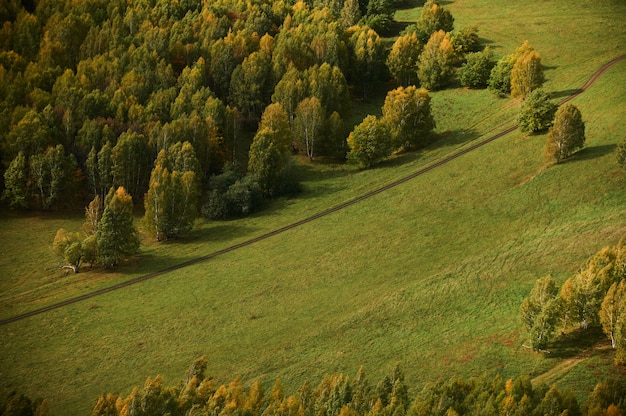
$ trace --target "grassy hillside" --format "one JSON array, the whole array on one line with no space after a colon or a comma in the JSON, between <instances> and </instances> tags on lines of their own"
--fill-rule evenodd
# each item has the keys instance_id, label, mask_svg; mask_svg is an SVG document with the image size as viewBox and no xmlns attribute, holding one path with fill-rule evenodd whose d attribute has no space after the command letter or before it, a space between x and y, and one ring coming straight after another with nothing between
<instances>
[{"instance_id":1,"label":"grassy hillside","mask_svg":"<svg viewBox=\"0 0 626 416\"><path fill-rule=\"evenodd\" d=\"M626 113L626 62L621 62L575 101L587 123L587 146L568 163L546 168L541 155L546 136L511 134L416 179L363 202L280 235L189 268L68 307L0 327L0 387L49 398L56 414L86 414L99 393L112 390L125 394L148 375L162 374L172 385L196 356L205 355L209 362L209 373L224 381L239 373L245 383L258 377L268 382L279 376L290 390L307 380L316 383L324 373L341 371L353 375L362 364L373 381L400 363L410 385L417 386L435 377L501 371L504 377L521 374L539 375L563 362L566 356L545 357L524 348L517 317L518 306L536 279L550 272L562 282L590 255L626 235L626 175L615 167L613 149L626 135L622 115ZM305 193L297 199L280 201L270 209L246 220L202 224L188 240L144 247L140 258L112 275L96 272L65 276L55 270L49 245L58 227L79 229L81 216L20 218L3 214L0 265L0 314L2 318L217 250L309 216L403 176L513 118L518 104L495 98L485 91L449 91L432 94L441 143L424 153L401 155L375 170L360 172L345 166L305 164ZM623 52L625 4L615 1L529 1L512 6L491 0L446 2L459 25L476 24L498 53L509 53L527 37L549 65L547 89L562 94L581 85L601 65ZM602 352L550 380L575 389L580 396L611 369L610 353Z\"/></svg>"}]
</instances>

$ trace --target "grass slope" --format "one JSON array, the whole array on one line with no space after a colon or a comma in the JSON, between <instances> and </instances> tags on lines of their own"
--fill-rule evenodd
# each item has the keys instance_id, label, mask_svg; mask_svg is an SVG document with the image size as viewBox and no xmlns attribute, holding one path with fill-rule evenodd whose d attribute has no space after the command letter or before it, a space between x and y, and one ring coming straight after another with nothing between
<instances>
[{"instance_id":1,"label":"grass slope","mask_svg":"<svg viewBox=\"0 0 626 416\"><path fill-rule=\"evenodd\" d=\"M613 148L626 134L621 115L626 113L626 62L621 62L576 101L587 123L587 147L566 164L545 168L541 155L546 136L510 135L397 188L276 237L180 271L82 303L0 327L0 387L49 398L56 414L86 414L100 392L115 391L125 394L148 375L163 374L170 384L177 381L194 357L206 355L210 373L224 381L239 373L245 382L258 377L268 382L279 376L292 390L305 380L316 383L324 373L340 371L353 375L362 363L373 382L399 363L414 387L432 378L499 370L506 377L523 373L537 376L565 361L567 357L544 357L523 348L517 316L518 305L537 278L550 272L562 282L585 258L626 234L626 178L615 166ZM57 227L79 229L81 218L18 218L3 215L0 266L0 315L4 317L223 248L333 206L404 175L512 118L517 108L510 100L499 100L482 91L444 91L432 95L442 144L424 153L403 155L375 170L359 172L345 166L321 165L306 167L305 194L299 199L279 201L272 209L246 220L204 224L186 241L144 247L142 256L112 276L99 272L64 276L53 269L49 246ZM579 86L602 64L619 54L614 40L625 34L618 24L626 6L605 1L585 9L585 1L550 1L555 11L543 2L526 2L514 8L487 0L470 2L458 0L447 4L460 24L477 23L483 36L507 53L526 38L553 63L546 88L559 92ZM580 397L610 369L610 353L579 364L551 380L575 388ZM583 28L573 33L570 47L556 31L535 32L541 21L569 22L576 15ZM600 33L611 33L607 49L585 43L600 38ZM579 48L581 53L571 56L565 52ZM39 230L25 236L23 229Z\"/></svg>"}]
</instances>

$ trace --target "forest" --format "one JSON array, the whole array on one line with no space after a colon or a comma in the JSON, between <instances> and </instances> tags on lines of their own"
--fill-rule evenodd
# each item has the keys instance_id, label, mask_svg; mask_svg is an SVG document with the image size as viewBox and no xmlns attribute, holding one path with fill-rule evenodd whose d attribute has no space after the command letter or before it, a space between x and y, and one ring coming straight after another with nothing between
<instances>
[{"instance_id":1,"label":"forest","mask_svg":"<svg viewBox=\"0 0 626 416\"><path fill-rule=\"evenodd\" d=\"M540 54L528 41L520 42L515 50L494 52L480 36L480 26L458 27L445 2L397 0L136 0L36 0L32 3L10 0L0 4L0 205L19 214L85 212L83 229L60 229L49 238L52 253L62 260L61 268L77 273L86 267L113 270L138 253L141 244L183 241L199 221L239 219L264 209L281 197L299 198L301 167L315 163L352 163L360 169L370 169L394 155L426 149L443 137L435 131L438 121L432 111L431 92L452 88L487 89L495 96L516 98L522 104L516 122L529 135L549 132L544 152L550 163L562 163L585 145L585 117L574 104L556 105L542 86L546 80ZM463 414L521 414L616 415L626 412L625 393L619 381L608 379L598 385L586 403L580 403L570 392L531 383L526 375L504 381L498 374L434 381L422 388L407 387L399 369L376 385L369 385L361 369L354 379L344 375L326 376L317 389L306 383L296 394L285 394L279 379L267 396L259 382L245 388L238 378L223 386L206 374L207 360L197 359L177 386L166 387L160 375L126 395L106 393L94 405L92 414L168 414L329 416ZM520 319L532 350L541 351L557 338L555 334L601 327L617 353L616 365L623 365L626 348L626 278L623 267L626 252L622 242L596 253L560 288L550 275L539 280L520 308ZM14 393L0 401L0 414L47 414L46 402ZM354 107L385 90L379 115L355 116ZM420 17L414 24L402 25L393 19L398 8L422 6ZM618 163L626 168L626 139L615 148Z\"/></svg>"}]
</instances>

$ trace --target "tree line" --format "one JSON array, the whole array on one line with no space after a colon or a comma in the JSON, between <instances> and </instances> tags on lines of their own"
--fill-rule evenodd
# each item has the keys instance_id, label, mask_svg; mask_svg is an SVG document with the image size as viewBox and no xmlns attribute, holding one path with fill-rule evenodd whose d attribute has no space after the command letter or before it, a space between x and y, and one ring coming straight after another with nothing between
<instances>
[{"instance_id":1,"label":"tree line","mask_svg":"<svg viewBox=\"0 0 626 416\"><path fill-rule=\"evenodd\" d=\"M259 123L269 105L280 104L287 115L290 130L280 132L290 151L302 153L310 159L320 156L343 157L352 150L344 121L350 113L351 94L366 95L372 87L393 78L402 88L417 86L431 90L448 86L457 69L462 75L487 68L474 62L479 42L476 27L453 32L454 17L434 0L427 0L418 23L410 26L388 51L377 30L384 33L399 2L390 0L333 0L264 2L260 0L216 2L147 0L138 2L87 0L75 5L68 1L40 1L34 10L26 10L19 1L10 0L0 10L3 21L0 48L0 89L4 98L0 104L0 141L4 202L15 208L53 209L84 203L98 194L102 202L111 187L123 186L137 204L144 200L160 151L189 141L198 160L197 179L201 213L217 217L249 212L259 189L265 197L294 188L292 183L276 189L262 179L256 184L258 169L270 169L276 156L260 155L271 142ZM386 106L399 105L412 121L389 117L396 131L391 128L393 148L425 146L434 126L425 89L417 95L409 90L405 95L419 101L418 105L392 99ZM238 201L214 201L217 197L228 200L223 184L237 185L231 194L248 193L247 204L224 210ZM230 177L234 168L239 173L236 182L210 179L225 173ZM364 166L372 165L356 155L348 158ZM278 168L270 176L292 178ZM521 71L519 63L512 68L513 80ZM251 159L269 164L254 169ZM516 63L524 61L522 52L518 51ZM264 145L250 146L256 140Z\"/></svg>"},{"instance_id":2,"label":"tree line","mask_svg":"<svg viewBox=\"0 0 626 416\"><path fill-rule=\"evenodd\" d=\"M157 415L258 416L441 416L464 415L503 416L507 415L536 416L617 416L626 413L626 387L616 379L608 379L597 384L584 403L579 403L570 390L561 390L555 386L534 385L527 375L505 380L499 375L485 375L466 378L454 377L426 383L417 393L411 394L402 372L398 367L377 384L371 384L362 367L353 378L343 374L326 375L316 387L307 381L293 394L286 392L279 378L269 390L257 379L246 387L238 376L223 384L206 374L208 363L203 357L194 361L178 384L167 386L162 376L148 377L143 386L136 386L126 397L116 393L104 393L94 402L90 415L95 416ZM0 402L0 414L49 416L48 403L43 399L32 400L22 394L13 393Z\"/></svg>"}]
</instances>

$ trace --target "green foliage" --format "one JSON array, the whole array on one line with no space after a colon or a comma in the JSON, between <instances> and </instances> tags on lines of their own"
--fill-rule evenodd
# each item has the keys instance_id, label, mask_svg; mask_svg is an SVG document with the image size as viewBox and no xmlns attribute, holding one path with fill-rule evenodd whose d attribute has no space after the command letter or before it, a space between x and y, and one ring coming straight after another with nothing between
<instances>
[{"instance_id":1,"label":"green foliage","mask_svg":"<svg viewBox=\"0 0 626 416\"><path fill-rule=\"evenodd\" d=\"M422 46L419 41L416 33L402 35L395 41L387 58L387 65L392 76L399 85L406 87L416 83L417 79L417 67L419 56L422 50Z\"/></svg>"},{"instance_id":2,"label":"green foliage","mask_svg":"<svg viewBox=\"0 0 626 416\"><path fill-rule=\"evenodd\" d=\"M34 196L37 202L38 207L45 210L51 208L62 201L64 197L68 196L72 189L72 175L76 169L76 162L73 155L66 156L64 146L60 144L55 147L51 147L43 153L33 155L30 159L30 176L33 188Z\"/></svg>"},{"instance_id":3,"label":"green foliage","mask_svg":"<svg viewBox=\"0 0 626 416\"><path fill-rule=\"evenodd\" d=\"M557 109L553 124L549 131L547 144L545 149L545 153L548 159L557 163L561 162L572 155L575 151L583 147L585 142L585 124L582 119L582 115L577 107L571 104L564 104Z\"/></svg>"},{"instance_id":4,"label":"green foliage","mask_svg":"<svg viewBox=\"0 0 626 416\"><path fill-rule=\"evenodd\" d=\"M613 349L619 347L623 350L626 346L626 339L623 338L622 330L626 324L623 322L626 321L626 280L623 280L618 283L613 283L607 292L601 305L599 312L600 321L604 332L610 339Z\"/></svg>"},{"instance_id":5,"label":"green foliage","mask_svg":"<svg viewBox=\"0 0 626 416\"><path fill-rule=\"evenodd\" d=\"M542 86L545 79L539 54L533 50L525 52L520 56L517 59L511 70L511 95L514 97L525 97L532 91Z\"/></svg>"},{"instance_id":6,"label":"green foliage","mask_svg":"<svg viewBox=\"0 0 626 416\"><path fill-rule=\"evenodd\" d=\"M555 330L558 318L558 288L552 277L549 275L537 280L528 298L524 299L520 307L520 318L526 330L528 331L532 348L536 350L544 349L547 345Z\"/></svg>"},{"instance_id":7,"label":"green foliage","mask_svg":"<svg viewBox=\"0 0 626 416\"><path fill-rule=\"evenodd\" d=\"M269 196L277 196L293 189L295 180L291 174L292 165L290 148L291 138L291 133L286 113L280 104L271 104L264 112L258 131L254 137L250 148L248 166L248 173L255 176L264 195Z\"/></svg>"},{"instance_id":8,"label":"green foliage","mask_svg":"<svg viewBox=\"0 0 626 416\"><path fill-rule=\"evenodd\" d=\"M406 149L413 147L423 147L431 143L433 135L433 130L435 126L435 122L431 113L430 101L430 97L427 91L423 88L418 90L415 86L411 86L406 88L400 87L388 93L382 110L384 122L391 127L394 145L397 148L402 147Z\"/></svg>"},{"instance_id":9,"label":"green foliage","mask_svg":"<svg viewBox=\"0 0 626 416\"><path fill-rule=\"evenodd\" d=\"M146 191L150 172L149 168L150 152L147 141L144 135L135 132L131 130L128 130L119 136L117 143L111 150L111 166L110 171L113 177L113 182L114 186L123 187L138 200ZM106 183L108 166L104 167L107 163L106 156L106 152L102 157L102 160L98 154L98 166L102 184Z\"/></svg>"},{"instance_id":10,"label":"green foliage","mask_svg":"<svg viewBox=\"0 0 626 416\"><path fill-rule=\"evenodd\" d=\"M550 101L549 95L542 89L535 89L526 98L522 104L517 119L521 131L526 133L537 132L547 129L552 125L558 106Z\"/></svg>"},{"instance_id":11,"label":"green foliage","mask_svg":"<svg viewBox=\"0 0 626 416\"><path fill-rule=\"evenodd\" d=\"M347 140L348 146L350 150L347 156L348 161L357 165L361 168L370 168L390 156L394 149L391 131L387 123L382 120L377 119L375 116L369 115L351 132Z\"/></svg>"},{"instance_id":12,"label":"green foliage","mask_svg":"<svg viewBox=\"0 0 626 416\"><path fill-rule=\"evenodd\" d=\"M487 47L481 52L470 53L466 55L466 62L459 71L459 80L461 81L461 85L471 88L484 88L488 86L491 72L496 63L495 62L491 50Z\"/></svg>"},{"instance_id":13,"label":"green foliage","mask_svg":"<svg viewBox=\"0 0 626 416\"><path fill-rule=\"evenodd\" d=\"M365 98L372 84L385 79L387 69L385 63L387 54L385 48L385 46L380 37L374 30L366 26L361 27L357 27L350 36L350 44L352 60L350 79L353 83L357 83L362 87L363 95Z\"/></svg>"},{"instance_id":14,"label":"green foliage","mask_svg":"<svg viewBox=\"0 0 626 416\"><path fill-rule=\"evenodd\" d=\"M427 42L433 33L441 30L445 32L452 32L454 25L454 19L449 11L444 9L436 0L427 0L422 9L421 16L417 23L417 33L420 40L423 44Z\"/></svg>"},{"instance_id":15,"label":"green foliage","mask_svg":"<svg viewBox=\"0 0 626 416\"><path fill-rule=\"evenodd\" d=\"M123 187L118 187L117 190L111 189L105 200L105 207L96 233L97 247L97 255L98 263L107 268L115 267L124 259L135 254L138 250L140 242L138 233L134 224L132 197L126 191Z\"/></svg>"},{"instance_id":16,"label":"green foliage","mask_svg":"<svg viewBox=\"0 0 626 416\"><path fill-rule=\"evenodd\" d=\"M511 92L511 72L515 62L514 56L506 56L500 59L491 71L488 84L488 88L492 91L501 96L505 96Z\"/></svg>"},{"instance_id":17,"label":"green foliage","mask_svg":"<svg viewBox=\"0 0 626 416\"><path fill-rule=\"evenodd\" d=\"M167 240L169 238L176 237L192 228L198 211L198 200L200 192L200 184L199 177L200 167L193 146L188 142L181 143L177 142L166 151L162 149L157 158L156 165L151 174L150 185L144 201L145 211L144 219L148 228L152 230L157 241Z\"/></svg>"},{"instance_id":18,"label":"green foliage","mask_svg":"<svg viewBox=\"0 0 626 416\"><path fill-rule=\"evenodd\" d=\"M439 31L432 34L419 57L418 68L418 77L422 86L429 90L441 89L451 82L454 72L454 66L455 52L448 33L441 30Z\"/></svg>"},{"instance_id":19,"label":"green foliage","mask_svg":"<svg viewBox=\"0 0 626 416\"><path fill-rule=\"evenodd\" d=\"M28 186L28 167L26 158L21 150L13 160L4 174L4 182L5 188L2 195L2 199L8 201L11 208L28 208L28 202L29 191Z\"/></svg>"},{"instance_id":20,"label":"green foliage","mask_svg":"<svg viewBox=\"0 0 626 416\"><path fill-rule=\"evenodd\" d=\"M293 130L296 142L298 146L312 162L314 156L318 153L318 140L322 138L322 130L325 119L323 109L319 100L315 97L310 97L301 101L296 110Z\"/></svg>"}]
</instances>

